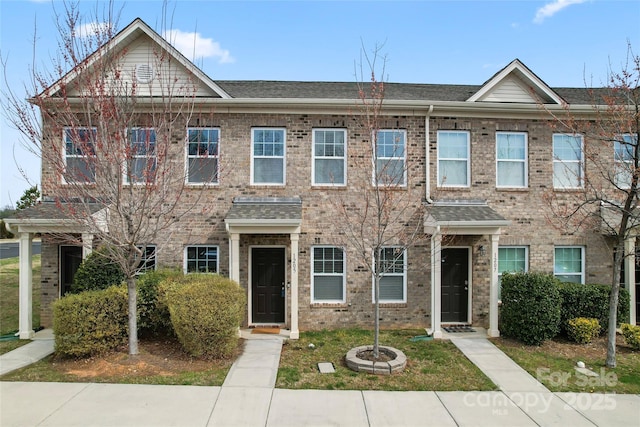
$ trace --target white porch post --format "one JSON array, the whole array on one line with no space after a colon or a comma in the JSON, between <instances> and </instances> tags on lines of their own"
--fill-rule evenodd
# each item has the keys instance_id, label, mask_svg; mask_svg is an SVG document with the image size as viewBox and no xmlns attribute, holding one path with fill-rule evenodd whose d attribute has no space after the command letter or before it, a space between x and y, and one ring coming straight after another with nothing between
<instances>
[{"instance_id":1,"label":"white porch post","mask_svg":"<svg viewBox=\"0 0 640 427\"><path fill-rule=\"evenodd\" d=\"M298 318L299 314L298 299L298 264L299 242L299 234L297 233L290 234L291 248L291 286L290 290L291 308L290 339L299 339L299 335Z\"/></svg>"},{"instance_id":2,"label":"white porch post","mask_svg":"<svg viewBox=\"0 0 640 427\"><path fill-rule=\"evenodd\" d=\"M431 284L431 308L432 334L433 338L437 339L442 338L443 335L441 329L441 264L442 236L439 230L431 236L431 259L432 263L431 268Z\"/></svg>"},{"instance_id":3,"label":"white porch post","mask_svg":"<svg viewBox=\"0 0 640 427\"><path fill-rule=\"evenodd\" d=\"M636 325L636 297L637 299L636 291L635 274L636 268L635 245L636 236L625 239L625 254L626 256L624 260L625 266L625 273L624 282L630 295L630 324Z\"/></svg>"},{"instance_id":4,"label":"white porch post","mask_svg":"<svg viewBox=\"0 0 640 427\"><path fill-rule=\"evenodd\" d=\"M490 272L491 270L490 279L491 280L490 287L490 296L489 319L489 326L488 337L498 337L500 336L498 321L498 273L498 252L499 234L491 234L490 255L491 256L490 263Z\"/></svg>"},{"instance_id":5,"label":"white porch post","mask_svg":"<svg viewBox=\"0 0 640 427\"><path fill-rule=\"evenodd\" d=\"M230 236L230 244L229 265L229 269L230 279L231 279L239 283L240 281L240 262L239 245L240 233L232 233Z\"/></svg>"},{"instance_id":6,"label":"white porch post","mask_svg":"<svg viewBox=\"0 0 640 427\"><path fill-rule=\"evenodd\" d=\"M32 300L32 295L33 291L32 284L32 234L27 232L21 232L19 235L19 339L31 339L35 335L33 330L32 319L32 313L33 309Z\"/></svg>"},{"instance_id":7,"label":"white porch post","mask_svg":"<svg viewBox=\"0 0 640 427\"><path fill-rule=\"evenodd\" d=\"M82 233L82 248L83 246L82 255L83 259L87 258L92 252L93 248L93 241L94 235L90 233Z\"/></svg>"}]
</instances>

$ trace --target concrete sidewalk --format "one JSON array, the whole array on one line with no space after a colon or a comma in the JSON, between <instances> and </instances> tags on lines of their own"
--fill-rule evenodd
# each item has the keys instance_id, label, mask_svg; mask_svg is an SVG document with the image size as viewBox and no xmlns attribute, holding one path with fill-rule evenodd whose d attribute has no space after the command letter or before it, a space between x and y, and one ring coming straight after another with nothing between
<instances>
[{"instance_id":1,"label":"concrete sidewalk","mask_svg":"<svg viewBox=\"0 0 640 427\"><path fill-rule=\"evenodd\" d=\"M247 339L245 351L235 362L221 387L59 383L32 383L0 382L0 426L9 426L328 426L563 426L637 426L640 419L640 395L551 393L506 356L485 338L452 337L452 341L497 384L500 390L491 392L394 392L372 391L294 390L274 389L283 337L271 335L253 335L243 330L243 337Z\"/></svg>"},{"instance_id":2,"label":"concrete sidewalk","mask_svg":"<svg viewBox=\"0 0 640 427\"><path fill-rule=\"evenodd\" d=\"M31 342L0 356L0 376L17 369L27 366L44 358L54 352L54 339L52 330L47 329L37 332Z\"/></svg>"}]
</instances>

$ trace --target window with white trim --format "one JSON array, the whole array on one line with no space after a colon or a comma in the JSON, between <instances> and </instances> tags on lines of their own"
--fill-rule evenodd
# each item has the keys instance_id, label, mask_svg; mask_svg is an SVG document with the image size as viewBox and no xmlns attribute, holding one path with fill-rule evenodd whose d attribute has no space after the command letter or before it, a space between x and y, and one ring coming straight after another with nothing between
<instances>
[{"instance_id":1,"label":"window with white trim","mask_svg":"<svg viewBox=\"0 0 640 427\"><path fill-rule=\"evenodd\" d=\"M187 182L190 184L209 184L218 182L219 154L219 144L220 130L217 128L187 128Z\"/></svg>"},{"instance_id":2,"label":"window with white trim","mask_svg":"<svg viewBox=\"0 0 640 427\"><path fill-rule=\"evenodd\" d=\"M341 186L346 184L346 130L340 129L313 129L313 140L312 185L330 185Z\"/></svg>"},{"instance_id":3,"label":"window with white trim","mask_svg":"<svg viewBox=\"0 0 640 427\"><path fill-rule=\"evenodd\" d=\"M345 265L345 256L344 251L341 247L321 246L314 246L312 249L312 281L311 285L312 297L312 302L317 303L341 303L345 301L346 272Z\"/></svg>"},{"instance_id":4,"label":"window with white trim","mask_svg":"<svg viewBox=\"0 0 640 427\"><path fill-rule=\"evenodd\" d=\"M380 281L380 293L379 297L380 302L391 303L406 303L406 250L402 247L382 247L380 254L380 270L381 274ZM375 293L373 297L375 301Z\"/></svg>"},{"instance_id":5,"label":"window with white trim","mask_svg":"<svg viewBox=\"0 0 640 427\"><path fill-rule=\"evenodd\" d=\"M192 245L185 248L185 254L184 269L185 273L218 273L219 263L219 253L218 246L202 245Z\"/></svg>"},{"instance_id":6,"label":"window with white trim","mask_svg":"<svg viewBox=\"0 0 640 427\"><path fill-rule=\"evenodd\" d=\"M406 185L406 170L405 166L406 146L406 131L402 130L381 130L377 132L376 145L376 172L374 173L375 183L390 186L402 186Z\"/></svg>"},{"instance_id":7,"label":"window with white trim","mask_svg":"<svg viewBox=\"0 0 640 427\"><path fill-rule=\"evenodd\" d=\"M563 282L585 283L585 266L584 247L578 246L557 246L554 250L554 276Z\"/></svg>"},{"instance_id":8,"label":"window with white trim","mask_svg":"<svg viewBox=\"0 0 640 427\"><path fill-rule=\"evenodd\" d=\"M506 272L510 273L527 272L528 270L528 246L502 246L498 248L498 299L501 299L501 286L502 274Z\"/></svg>"},{"instance_id":9,"label":"window with white trim","mask_svg":"<svg viewBox=\"0 0 640 427\"><path fill-rule=\"evenodd\" d=\"M142 184L151 183L155 182L157 165L156 132L153 128L141 128L131 128L129 131L129 152L127 158L127 168L125 172L125 183Z\"/></svg>"},{"instance_id":10,"label":"window with white trim","mask_svg":"<svg viewBox=\"0 0 640 427\"><path fill-rule=\"evenodd\" d=\"M63 178L66 183L94 183L96 179L95 163L96 159L95 146L97 135L97 128L73 128L69 127L64 129L64 137L65 149L64 153L65 169Z\"/></svg>"},{"instance_id":11,"label":"window with white trim","mask_svg":"<svg viewBox=\"0 0 640 427\"><path fill-rule=\"evenodd\" d=\"M581 188L583 184L584 173L583 168L583 143L582 136L578 135L558 134L553 134L553 184L555 189L572 188Z\"/></svg>"},{"instance_id":12,"label":"window with white trim","mask_svg":"<svg viewBox=\"0 0 640 427\"><path fill-rule=\"evenodd\" d=\"M496 183L497 187L504 188L522 188L527 187L528 174L527 159L527 134L522 132L496 132L496 163L497 161Z\"/></svg>"},{"instance_id":13,"label":"window with white trim","mask_svg":"<svg viewBox=\"0 0 640 427\"><path fill-rule=\"evenodd\" d=\"M138 269L136 274L142 274L148 271L152 271L156 269L156 252L157 248L156 245L151 244L137 247L143 252L140 254L141 260L138 265Z\"/></svg>"},{"instance_id":14,"label":"window with white trim","mask_svg":"<svg viewBox=\"0 0 640 427\"><path fill-rule=\"evenodd\" d=\"M629 134L625 134L619 136L614 142L614 155L615 165L614 184L620 188L626 189L630 188L632 179L633 172L635 168L634 163L636 146L638 145L637 136Z\"/></svg>"},{"instance_id":15,"label":"window with white trim","mask_svg":"<svg viewBox=\"0 0 640 427\"><path fill-rule=\"evenodd\" d=\"M252 171L251 184L278 185L285 184L286 175L285 158L285 142L286 140L285 129L267 128L252 128L252 160L251 167Z\"/></svg>"},{"instance_id":16,"label":"window with white trim","mask_svg":"<svg viewBox=\"0 0 640 427\"><path fill-rule=\"evenodd\" d=\"M470 187L470 134L466 131L437 131L437 138L438 176L438 185L446 187Z\"/></svg>"}]
</instances>

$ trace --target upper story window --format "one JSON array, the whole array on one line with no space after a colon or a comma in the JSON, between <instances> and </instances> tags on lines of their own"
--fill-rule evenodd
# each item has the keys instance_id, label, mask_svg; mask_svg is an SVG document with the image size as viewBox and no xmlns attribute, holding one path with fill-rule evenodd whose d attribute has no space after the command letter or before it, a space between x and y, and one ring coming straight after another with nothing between
<instances>
[{"instance_id":1,"label":"upper story window","mask_svg":"<svg viewBox=\"0 0 640 427\"><path fill-rule=\"evenodd\" d=\"M313 151L312 174L312 185L333 185L340 186L346 184L346 130L336 129L313 129Z\"/></svg>"},{"instance_id":2,"label":"upper story window","mask_svg":"<svg viewBox=\"0 0 640 427\"><path fill-rule=\"evenodd\" d=\"M406 303L406 250L401 247L385 247L381 248L380 259L380 293L379 298L380 302L391 303Z\"/></svg>"},{"instance_id":3,"label":"upper story window","mask_svg":"<svg viewBox=\"0 0 640 427\"><path fill-rule=\"evenodd\" d=\"M583 146L582 135L553 134L553 180L554 188L558 189L569 188L581 188L583 184L584 173L583 168Z\"/></svg>"},{"instance_id":4,"label":"upper story window","mask_svg":"<svg viewBox=\"0 0 640 427\"><path fill-rule=\"evenodd\" d=\"M585 283L585 266L584 247L578 246L559 246L554 248L554 276L563 282Z\"/></svg>"},{"instance_id":5,"label":"upper story window","mask_svg":"<svg viewBox=\"0 0 640 427\"><path fill-rule=\"evenodd\" d=\"M94 183L96 178L95 173L95 162L96 158L95 149L95 145L97 134L96 128L64 128L64 135L65 149L64 153L65 169L63 177L66 183Z\"/></svg>"},{"instance_id":6,"label":"upper story window","mask_svg":"<svg viewBox=\"0 0 640 427\"><path fill-rule=\"evenodd\" d=\"M285 129L265 128L254 128L252 131L252 173L251 184L280 185L285 184L286 175L285 156Z\"/></svg>"},{"instance_id":7,"label":"upper story window","mask_svg":"<svg viewBox=\"0 0 640 427\"><path fill-rule=\"evenodd\" d=\"M527 164L527 134L520 132L497 132L496 137L497 187L520 188L527 187L527 173L528 169Z\"/></svg>"},{"instance_id":8,"label":"upper story window","mask_svg":"<svg viewBox=\"0 0 640 427\"><path fill-rule=\"evenodd\" d=\"M341 303L345 301L346 268L345 267L345 255L343 249L338 247L317 246L312 248L312 302L327 303Z\"/></svg>"},{"instance_id":9,"label":"upper story window","mask_svg":"<svg viewBox=\"0 0 640 427\"><path fill-rule=\"evenodd\" d=\"M218 246L194 245L185 247L185 264L184 269L185 273L217 273L219 264Z\"/></svg>"},{"instance_id":10,"label":"upper story window","mask_svg":"<svg viewBox=\"0 0 640 427\"><path fill-rule=\"evenodd\" d=\"M217 183L219 170L219 144L220 130L216 128L187 128L187 183L192 184Z\"/></svg>"},{"instance_id":11,"label":"upper story window","mask_svg":"<svg viewBox=\"0 0 640 427\"><path fill-rule=\"evenodd\" d=\"M156 131L152 128L133 128L129 130L129 150L127 169L125 173L125 183L141 184L150 183L155 183L157 163L156 136Z\"/></svg>"},{"instance_id":12,"label":"upper story window","mask_svg":"<svg viewBox=\"0 0 640 427\"><path fill-rule=\"evenodd\" d=\"M438 178L438 185L449 187L470 187L470 145L469 141L470 137L469 132L465 131L438 131L437 136Z\"/></svg>"},{"instance_id":13,"label":"upper story window","mask_svg":"<svg viewBox=\"0 0 640 427\"><path fill-rule=\"evenodd\" d=\"M620 188L627 189L631 186L633 172L635 169L635 151L638 143L637 136L629 134L625 134L618 137L614 142L614 155L615 165L614 184Z\"/></svg>"},{"instance_id":14,"label":"upper story window","mask_svg":"<svg viewBox=\"0 0 640 427\"><path fill-rule=\"evenodd\" d=\"M402 130L381 130L377 132L376 145L376 171L375 182L378 184L396 186L402 186L406 185L406 170L405 166L406 146L406 131Z\"/></svg>"}]
</instances>

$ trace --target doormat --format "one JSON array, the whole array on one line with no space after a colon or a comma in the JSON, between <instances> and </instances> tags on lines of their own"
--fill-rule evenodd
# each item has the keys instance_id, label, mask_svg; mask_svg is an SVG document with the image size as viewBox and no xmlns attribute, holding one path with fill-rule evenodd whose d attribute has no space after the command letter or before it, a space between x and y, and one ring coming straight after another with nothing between
<instances>
[{"instance_id":1,"label":"doormat","mask_svg":"<svg viewBox=\"0 0 640 427\"><path fill-rule=\"evenodd\" d=\"M475 332L475 331L471 326L467 325L455 325L457 326L453 326L443 327L444 331L448 332L449 333L456 333L471 332Z\"/></svg>"},{"instance_id":2,"label":"doormat","mask_svg":"<svg viewBox=\"0 0 640 427\"><path fill-rule=\"evenodd\" d=\"M252 334L279 334L280 332L280 328L253 328L251 331Z\"/></svg>"}]
</instances>

